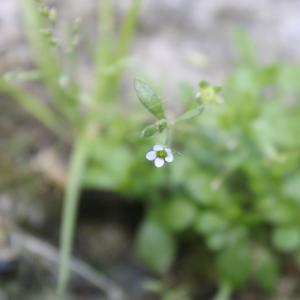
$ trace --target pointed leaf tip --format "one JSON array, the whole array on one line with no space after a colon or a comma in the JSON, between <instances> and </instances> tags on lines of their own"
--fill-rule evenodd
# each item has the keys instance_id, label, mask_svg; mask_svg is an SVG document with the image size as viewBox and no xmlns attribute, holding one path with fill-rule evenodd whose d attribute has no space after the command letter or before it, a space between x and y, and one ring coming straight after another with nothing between
<instances>
[{"instance_id":1,"label":"pointed leaf tip","mask_svg":"<svg viewBox=\"0 0 300 300\"><path fill-rule=\"evenodd\" d=\"M150 85L149 85L143 80L139 78L135 78L135 90L138 98L148 111L153 114L156 118L161 119L165 117L165 114L161 99Z\"/></svg>"}]
</instances>

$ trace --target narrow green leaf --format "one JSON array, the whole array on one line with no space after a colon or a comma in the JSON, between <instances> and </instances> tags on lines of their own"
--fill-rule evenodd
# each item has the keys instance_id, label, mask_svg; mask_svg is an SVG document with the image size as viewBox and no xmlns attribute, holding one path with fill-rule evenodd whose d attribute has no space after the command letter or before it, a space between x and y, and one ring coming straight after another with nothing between
<instances>
[{"instance_id":1,"label":"narrow green leaf","mask_svg":"<svg viewBox=\"0 0 300 300\"><path fill-rule=\"evenodd\" d=\"M178 123L184 121L190 120L198 116L202 113L204 109L204 105L201 105L184 113L175 120L175 123Z\"/></svg>"},{"instance_id":2,"label":"narrow green leaf","mask_svg":"<svg viewBox=\"0 0 300 300\"><path fill-rule=\"evenodd\" d=\"M167 127L167 121L164 119L162 119L155 123L148 126L143 129L142 133L142 137L146 138L155 135L156 133L161 132Z\"/></svg>"},{"instance_id":3,"label":"narrow green leaf","mask_svg":"<svg viewBox=\"0 0 300 300\"><path fill-rule=\"evenodd\" d=\"M109 99L112 97L107 97L107 93L108 95L112 91L108 91L108 87L111 83L111 79L114 73L107 72L107 68L112 68L115 64L114 58L116 54L116 49L114 42L114 5L113 1L108 0L99 1L99 33L101 37L96 47L95 56L95 62L94 67L95 77L93 94L94 100L99 99L99 101L103 101L103 99Z\"/></svg>"},{"instance_id":4,"label":"narrow green leaf","mask_svg":"<svg viewBox=\"0 0 300 300\"><path fill-rule=\"evenodd\" d=\"M165 117L165 114L161 99L153 89L144 81L140 79L136 79L135 82L135 87L136 93L139 99L143 105L147 108L149 112L153 114L156 118L161 119Z\"/></svg>"},{"instance_id":5,"label":"narrow green leaf","mask_svg":"<svg viewBox=\"0 0 300 300\"><path fill-rule=\"evenodd\" d=\"M133 0L131 5L126 16L122 25L120 35L118 47L118 57L121 58L127 55L131 43L134 37L135 32L136 30L136 26L138 19L141 0Z\"/></svg>"},{"instance_id":6,"label":"narrow green leaf","mask_svg":"<svg viewBox=\"0 0 300 300\"><path fill-rule=\"evenodd\" d=\"M142 137L147 138L152 136L159 132L159 129L156 123L154 124L152 124L144 128L142 132Z\"/></svg>"}]
</instances>

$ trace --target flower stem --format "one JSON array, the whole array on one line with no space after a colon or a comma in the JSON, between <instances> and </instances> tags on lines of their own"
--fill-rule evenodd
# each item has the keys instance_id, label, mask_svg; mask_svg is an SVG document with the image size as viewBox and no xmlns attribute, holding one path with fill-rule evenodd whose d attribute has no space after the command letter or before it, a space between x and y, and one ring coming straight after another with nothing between
<instances>
[{"instance_id":1,"label":"flower stem","mask_svg":"<svg viewBox=\"0 0 300 300\"><path fill-rule=\"evenodd\" d=\"M68 182L64 199L61 230L60 235L60 259L59 270L58 289L59 299L63 299L65 297L70 276L70 266L71 254L74 237L75 222L77 214L80 193L82 178L86 163L87 153L87 144L83 138L79 138L75 144L71 158L69 170Z\"/></svg>"},{"instance_id":2,"label":"flower stem","mask_svg":"<svg viewBox=\"0 0 300 300\"><path fill-rule=\"evenodd\" d=\"M172 142L172 127L167 127L165 131L165 144L164 142L165 146L166 146L170 147Z\"/></svg>"}]
</instances>

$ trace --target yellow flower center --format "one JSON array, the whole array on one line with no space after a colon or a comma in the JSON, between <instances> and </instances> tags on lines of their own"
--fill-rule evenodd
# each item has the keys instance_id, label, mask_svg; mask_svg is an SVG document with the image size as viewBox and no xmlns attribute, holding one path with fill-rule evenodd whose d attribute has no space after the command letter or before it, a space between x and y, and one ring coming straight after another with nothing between
<instances>
[{"instance_id":1,"label":"yellow flower center","mask_svg":"<svg viewBox=\"0 0 300 300\"><path fill-rule=\"evenodd\" d=\"M165 159L167 156L167 154L165 150L160 150L156 152L156 156L159 158Z\"/></svg>"}]
</instances>

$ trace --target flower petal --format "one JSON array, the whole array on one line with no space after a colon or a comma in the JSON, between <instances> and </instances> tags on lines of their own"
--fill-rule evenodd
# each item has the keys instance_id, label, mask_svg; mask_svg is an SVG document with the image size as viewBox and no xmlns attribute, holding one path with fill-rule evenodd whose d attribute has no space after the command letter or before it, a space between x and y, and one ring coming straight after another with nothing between
<instances>
[{"instance_id":1,"label":"flower petal","mask_svg":"<svg viewBox=\"0 0 300 300\"><path fill-rule=\"evenodd\" d=\"M161 158L156 158L154 162L155 166L158 168L162 167L164 164L164 160Z\"/></svg>"},{"instance_id":2,"label":"flower petal","mask_svg":"<svg viewBox=\"0 0 300 300\"><path fill-rule=\"evenodd\" d=\"M170 162L172 162L174 159L174 157L171 151L170 152L166 151L167 152L167 156L165 157L165 161Z\"/></svg>"},{"instance_id":3,"label":"flower petal","mask_svg":"<svg viewBox=\"0 0 300 300\"><path fill-rule=\"evenodd\" d=\"M150 151L146 154L146 159L152 161L156 158L156 152L152 150Z\"/></svg>"},{"instance_id":4,"label":"flower petal","mask_svg":"<svg viewBox=\"0 0 300 300\"><path fill-rule=\"evenodd\" d=\"M162 146L158 144L154 146L153 149L154 151L158 151L163 150L163 146Z\"/></svg>"},{"instance_id":5,"label":"flower petal","mask_svg":"<svg viewBox=\"0 0 300 300\"><path fill-rule=\"evenodd\" d=\"M170 148L166 147L165 150L167 153L167 154L172 153L172 150Z\"/></svg>"}]
</instances>

